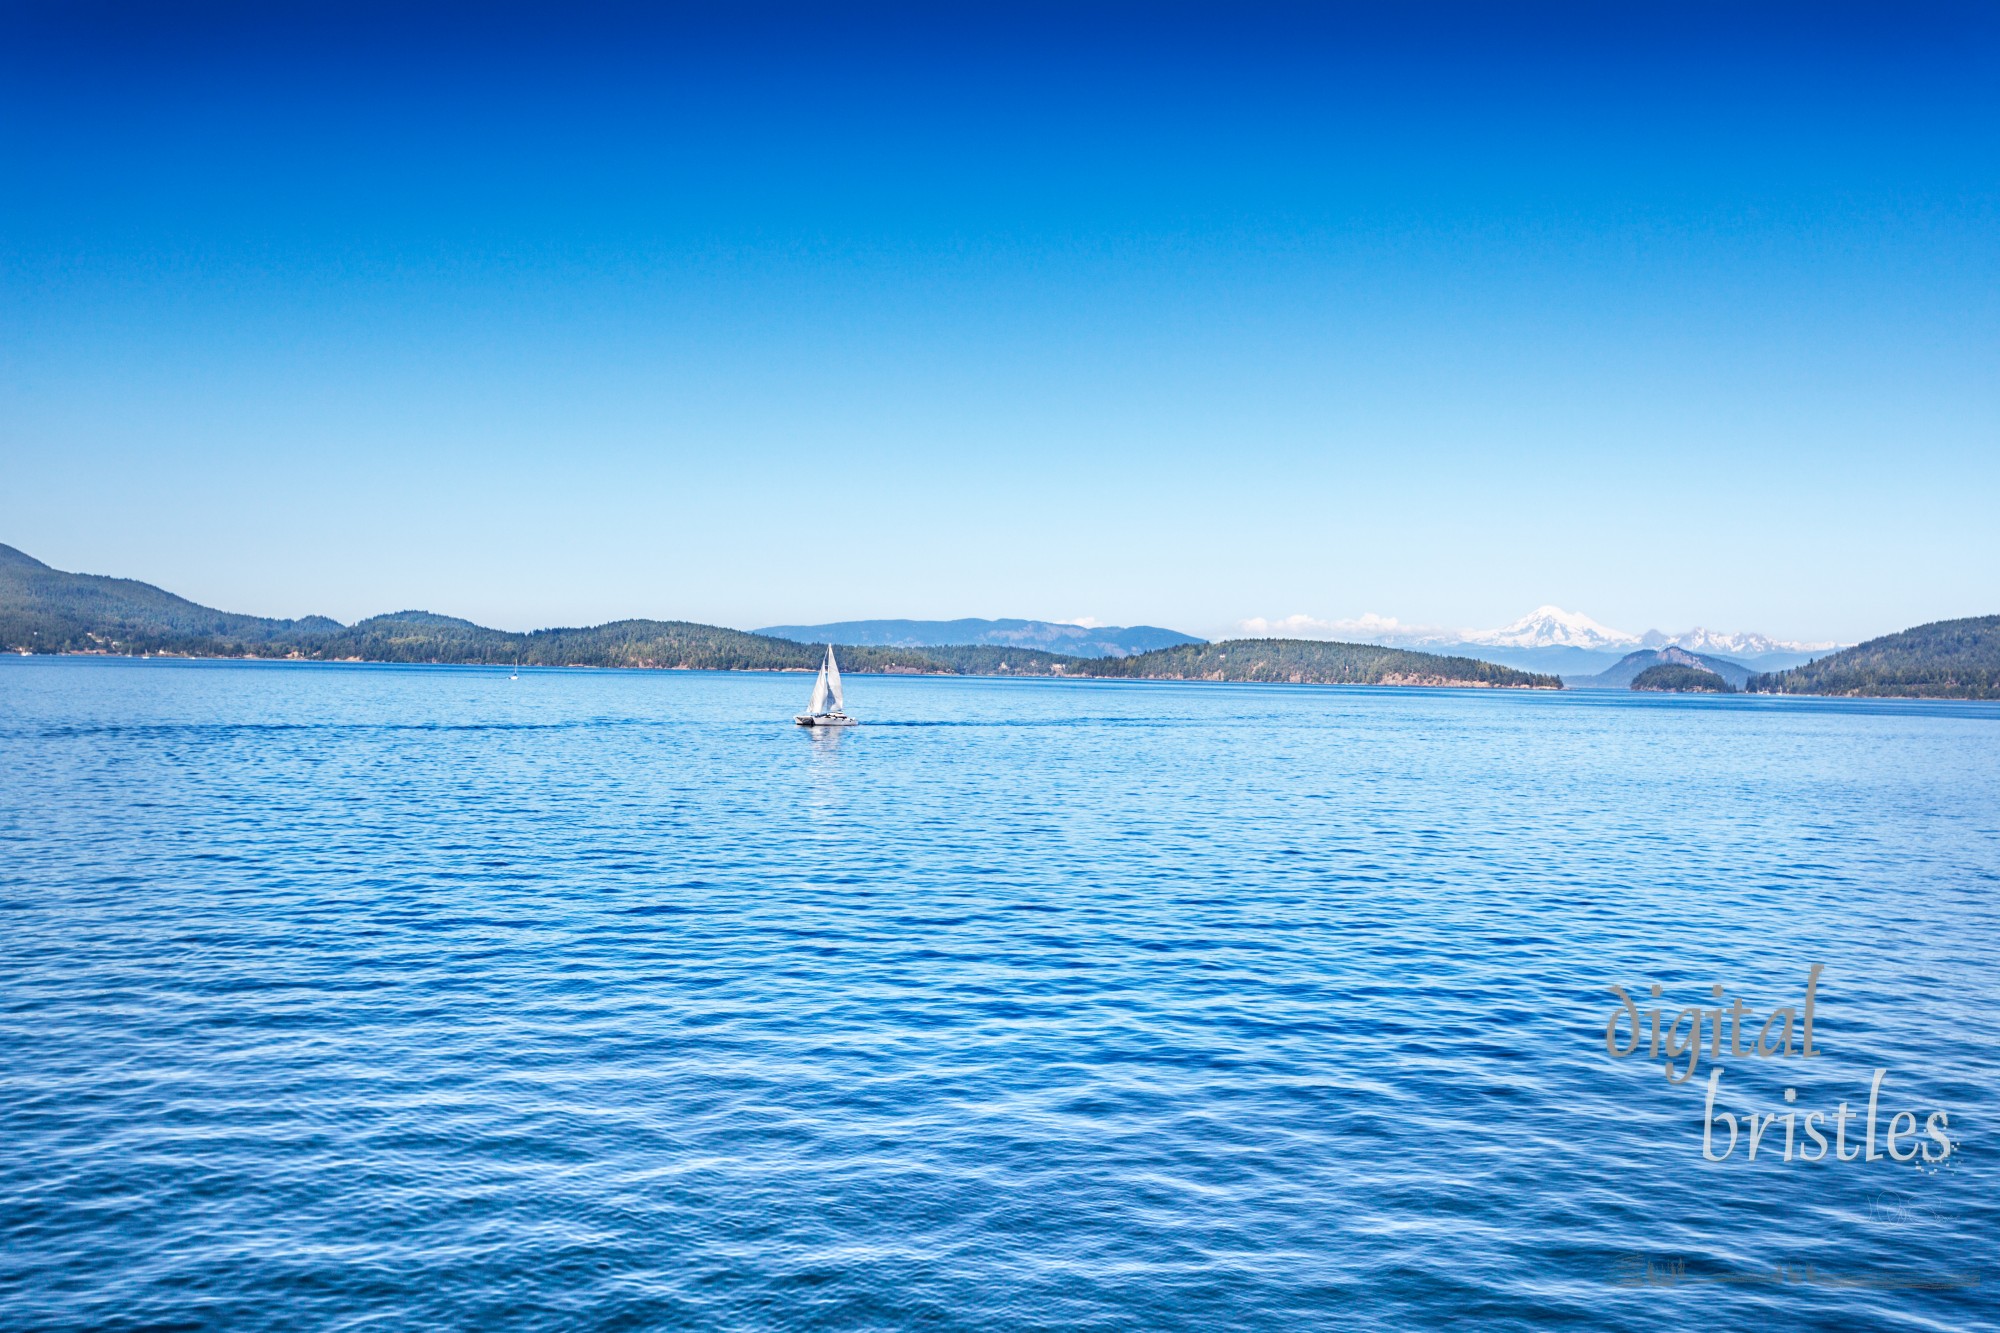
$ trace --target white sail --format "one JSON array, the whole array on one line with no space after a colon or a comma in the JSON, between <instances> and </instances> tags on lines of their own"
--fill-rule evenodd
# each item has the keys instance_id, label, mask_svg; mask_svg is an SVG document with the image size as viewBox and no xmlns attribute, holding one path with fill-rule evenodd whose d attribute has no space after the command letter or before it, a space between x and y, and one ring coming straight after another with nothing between
<instances>
[{"instance_id":1,"label":"white sail","mask_svg":"<svg viewBox=\"0 0 2000 1333\"><path fill-rule=\"evenodd\" d=\"M827 671L823 664L817 676L807 711L810 716L825 713L829 693Z\"/></svg>"},{"instance_id":2,"label":"white sail","mask_svg":"<svg viewBox=\"0 0 2000 1333\"><path fill-rule=\"evenodd\" d=\"M826 663L822 673L826 686L830 691L833 710L837 712L844 710L844 702L840 674L834 655L832 645L829 645Z\"/></svg>"}]
</instances>

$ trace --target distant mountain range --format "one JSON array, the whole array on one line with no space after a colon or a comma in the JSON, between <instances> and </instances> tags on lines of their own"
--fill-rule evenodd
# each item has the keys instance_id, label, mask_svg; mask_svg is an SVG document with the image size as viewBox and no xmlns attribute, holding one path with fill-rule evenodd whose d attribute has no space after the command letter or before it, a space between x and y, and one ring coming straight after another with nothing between
<instances>
[{"instance_id":1,"label":"distant mountain range","mask_svg":"<svg viewBox=\"0 0 2000 1333\"><path fill-rule=\"evenodd\" d=\"M424 611L405 611L344 625L329 618L275 619L233 614L208 608L137 581L59 571L9 546L0 545L0 651L35 653L79 653L422 663L724 670L812 670L820 661L815 646L794 640L689 622L628 620L590 627L511 633ZM1070 656L1017 645L841 645L838 652L850 672L1090 677L1141 679L1560 688L1560 681L1489 663L1392 648L1308 641L1235 641L1212 645L1176 634L1177 644L1127 656Z\"/></svg>"},{"instance_id":2,"label":"distant mountain range","mask_svg":"<svg viewBox=\"0 0 2000 1333\"><path fill-rule=\"evenodd\" d=\"M1246 633L1285 631L1309 636L1345 639L1477 657L1532 671L1556 672L1572 682L1613 669L1625 655L1638 650L1672 647L1728 657L1753 671L1768 672L1798 665L1839 646L1832 642L1783 641L1759 633L1725 633L1698 627L1674 635L1651 629L1640 635L1608 627L1583 614L1547 604L1505 626L1491 630L1451 629L1403 624L1393 618L1371 615L1350 621L1320 621L1298 615L1274 622L1256 618L1242 624Z\"/></svg>"},{"instance_id":3,"label":"distant mountain range","mask_svg":"<svg viewBox=\"0 0 2000 1333\"><path fill-rule=\"evenodd\" d=\"M738 670L813 670L820 658L811 643L682 621L626 620L597 626L512 633L425 611L398 612L345 625L324 616L278 619L239 615L205 607L139 581L58 571L9 546L0 545L0 649L9 652L279 658L312 660ZM1315 683L1560 688L1556 678L1492 660L1499 652L1592 652L1573 646L1490 647L1462 656L1382 645L1270 636L1209 643L1178 634L1179 643L1120 656L1065 655L1013 644L926 645L852 644L838 648L843 662L852 671ZM2000 699L2000 615L1928 624L1870 641L1792 669L1749 676L1746 689L1755 692ZM1712 671L1733 685L1745 672L1744 664L1670 645L1631 650L1596 674L1604 685L1653 671L1663 680L1679 669Z\"/></svg>"},{"instance_id":4,"label":"distant mountain range","mask_svg":"<svg viewBox=\"0 0 2000 1333\"><path fill-rule=\"evenodd\" d=\"M1073 623L1018 619L965 619L944 621L893 619L837 622L814 625L785 625L760 628L753 633L802 642L910 647L979 645L1026 648L1086 658L1124 657L1157 649L1206 642L1194 636L1153 626L1091 627Z\"/></svg>"},{"instance_id":5,"label":"distant mountain range","mask_svg":"<svg viewBox=\"0 0 2000 1333\"><path fill-rule=\"evenodd\" d=\"M818 658L807 646L689 622L629 620L583 629L552 629L516 634L425 611L406 611L368 618L349 626L322 616L280 619L233 614L206 607L142 582L56 570L9 546L0 545L0 651L419 662L811 670ZM952 670L931 657L864 649L854 665L861 670Z\"/></svg>"}]
</instances>

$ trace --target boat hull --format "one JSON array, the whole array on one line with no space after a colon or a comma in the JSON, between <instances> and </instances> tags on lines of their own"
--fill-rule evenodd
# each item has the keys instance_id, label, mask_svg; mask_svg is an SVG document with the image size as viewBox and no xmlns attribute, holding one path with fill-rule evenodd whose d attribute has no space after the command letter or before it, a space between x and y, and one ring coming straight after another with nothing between
<instances>
[{"instance_id":1,"label":"boat hull","mask_svg":"<svg viewBox=\"0 0 2000 1333\"><path fill-rule=\"evenodd\" d=\"M816 727L833 727L857 725L857 720L842 713L825 713L821 714L807 714L795 716L795 722L801 726Z\"/></svg>"}]
</instances>

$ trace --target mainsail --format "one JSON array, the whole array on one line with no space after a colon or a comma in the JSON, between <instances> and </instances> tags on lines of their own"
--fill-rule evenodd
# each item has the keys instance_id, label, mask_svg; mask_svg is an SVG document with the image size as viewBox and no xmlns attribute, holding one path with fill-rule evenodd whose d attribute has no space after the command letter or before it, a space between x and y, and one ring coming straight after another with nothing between
<instances>
[{"instance_id":1,"label":"mainsail","mask_svg":"<svg viewBox=\"0 0 2000 1333\"><path fill-rule=\"evenodd\" d=\"M819 670L808 707L808 715L817 715L825 712L828 699L829 689L827 667L823 664Z\"/></svg>"},{"instance_id":2,"label":"mainsail","mask_svg":"<svg viewBox=\"0 0 2000 1333\"><path fill-rule=\"evenodd\" d=\"M829 644L826 662L822 670L822 684L830 692L833 711L838 712L843 711L844 703L840 674L831 644ZM817 702L813 711L822 711Z\"/></svg>"}]
</instances>

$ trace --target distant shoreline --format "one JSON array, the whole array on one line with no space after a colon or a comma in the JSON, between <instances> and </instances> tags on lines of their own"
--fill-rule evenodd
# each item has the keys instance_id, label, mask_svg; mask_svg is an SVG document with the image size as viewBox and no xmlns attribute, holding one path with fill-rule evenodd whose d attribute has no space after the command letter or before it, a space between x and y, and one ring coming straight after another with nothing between
<instances>
[{"instance_id":1,"label":"distant shoreline","mask_svg":"<svg viewBox=\"0 0 2000 1333\"><path fill-rule=\"evenodd\" d=\"M729 667L686 664L654 665L630 663L453 661L244 653L226 654L163 651L127 652L104 649L66 649L58 651L24 651L9 646L0 657L140 661L156 659L191 662L407 667L474 668L496 671L516 667L525 670L675 672L811 675L815 666L790 664ZM1209 676L1010 671L942 670L894 665L880 668L846 667L844 673L851 676L950 679L1091 681L1163 684L1309 685L1396 689L1441 689L1628 696L1635 692L1621 687L1491 683L1480 681L1436 679L1388 679L1369 681L1328 681L1236 678ZM2000 699L1971 695L1868 692L1817 692L1765 689L1712 695L1721 698L2000 704ZM1641 691L1648 697L1671 692Z\"/></svg>"},{"instance_id":2,"label":"distant shoreline","mask_svg":"<svg viewBox=\"0 0 2000 1333\"><path fill-rule=\"evenodd\" d=\"M129 652L109 650L67 649L55 652L24 651L10 648L0 655L14 657L133 661L162 660L192 662L405 667L469 668L491 670L686 672L811 675L816 667L792 665L728 667L683 664L657 665L627 663L456 661L245 653L225 654L163 651ZM1170 684L1299 685L1402 689L1516 690L1535 692L1563 692L1561 684L1498 684L1488 681L1409 677L1364 681L1237 678L1219 675L1162 675L1122 673L943 670L894 665L881 668L842 668L846 676ZM835 644L836 653L849 647Z\"/></svg>"}]
</instances>

